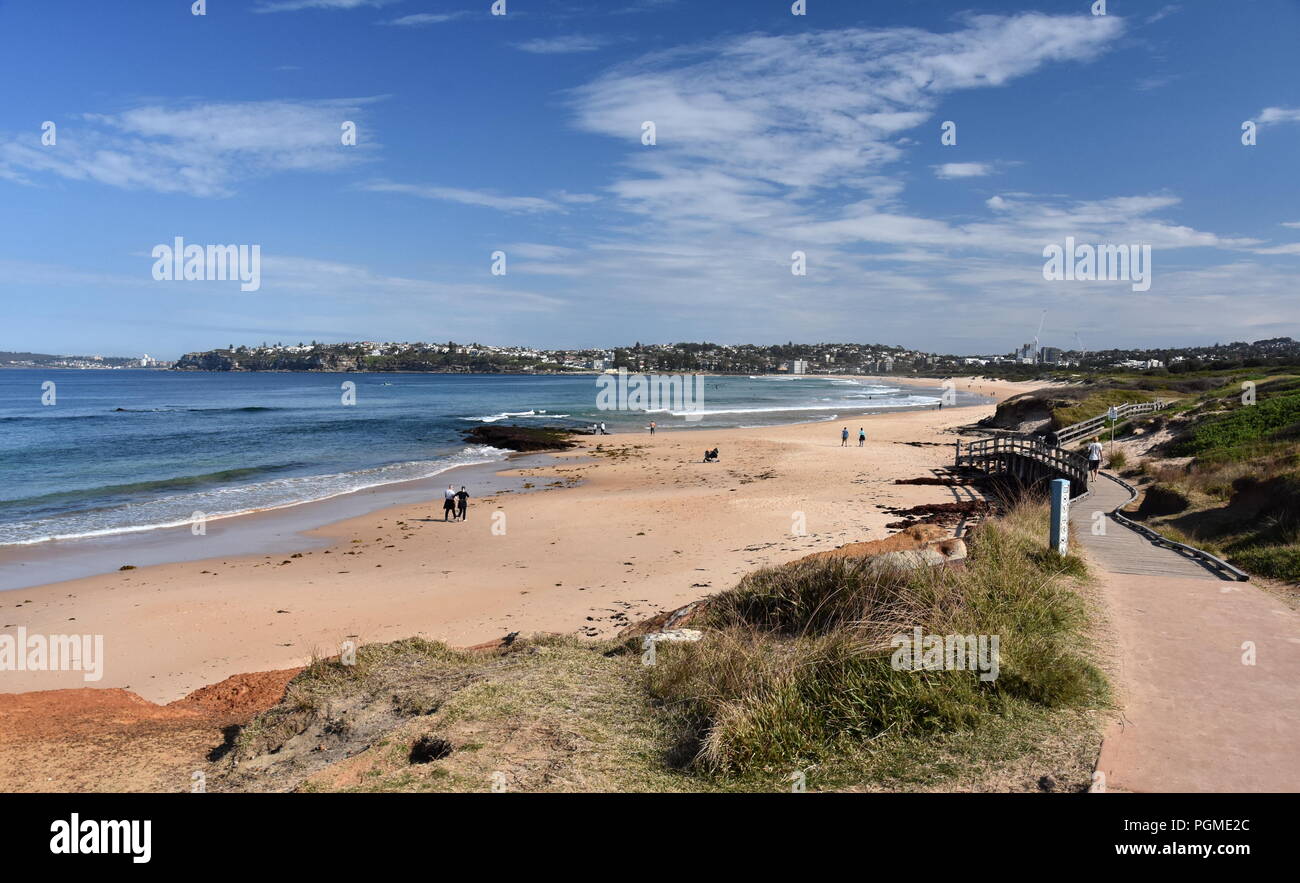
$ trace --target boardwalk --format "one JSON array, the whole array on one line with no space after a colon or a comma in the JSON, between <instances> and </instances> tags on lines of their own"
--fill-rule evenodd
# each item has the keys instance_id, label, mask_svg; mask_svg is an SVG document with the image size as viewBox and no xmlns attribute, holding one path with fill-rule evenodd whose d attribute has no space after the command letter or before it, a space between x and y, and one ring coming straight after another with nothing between
<instances>
[{"instance_id":1,"label":"boardwalk","mask_svg":"<svg viewBox=\"0 0 1300 883\"><path fill-rule=\"evenodd\" d=\"M1104 516L1129 501L1130 494L1123 486L1103 476L1092 484L1089 496L1074 503L1070 510L1071 533L1081 541L1096 564L1106 572L1206 579L1220 581L1218 573L1191 556L1154 545L1141 535ZM1094 524L1105 530L1103 534L1094 533Z\"/></svg>"},{"instance_id":2,"label":"boardwalk","mask_svg":"<svg viewBox=\"0 0 1300 883\"><path fill-rule=\"evenodd\" d=\"M1173 550L1156 546L1114 521L1105 518L1105 535L1092 534L1093 511L1109 511L1129 498L1124 488L1103 477L1089 496L1071 507L1072 530L1103 575L1103 589L1118 640L1118 695L1123 710L1107 730L1097 766L1107 790L1145 792L1209 792L1300 791L1300 615L1277 598L1248 583L1230 581Z\"/></svg>"}]
</instances>

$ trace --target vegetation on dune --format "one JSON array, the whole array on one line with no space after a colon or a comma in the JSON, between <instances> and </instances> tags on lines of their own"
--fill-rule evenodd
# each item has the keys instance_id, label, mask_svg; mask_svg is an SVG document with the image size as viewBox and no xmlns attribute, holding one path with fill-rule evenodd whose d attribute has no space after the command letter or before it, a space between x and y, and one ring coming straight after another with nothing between
<instances>
[{"instance_id":1,"label":"vegetation on dune","mask_svg":"<svg viewBox=\"0 0 1300 883\"><path fill-rule=\"evenodd\" d=\"M810 765L836 766L848 782L892 751L902 739L963 732L1047 710L1094 708L1106 698L1106 680L1088 656L1084 634L1089 620L1082 600L1069 583L1084 570L1080 559L1046 552L1043 506L1023 506L1003 520L983 523L972 538L972 557L964 570L943 569L877 574L852 559L823 559L758 571L713 601L706 641L660 648L657 663L646 671L651 691L671 718L681 759L704 774L742 780ZM911 635L918 626L927 635L998 635L1001 669L995 681L982 681L974 671L897 669L892 663L894 635Z\"/></svg>"},{"instance_id":2,"label":"vegetation on dune","mask_svg":"<svg viewBox=\"0 0 1300 883\"><path fill-rule=\"evenodd\" d=\"M1233 377L1226 388L1182 403L1172 428L1176 437L1163 448L1166 455L1192 460L1178 463L1143 462L1140 473L1152 482L1147 488L1140 515L1150 518L1150 524L1168 538L1202 548L1257 576L1300 583L1300 378L1290 376ZM1253 402L1243 400L1242 384L1249 378L1255 385Z\"/></svg>"},{"instance_id":3,"label":"vegetation on dune","mask_svg":"<svg viewBox=\"0 0 1300 883\"><path fill-rule=\"evenodd\" d=\"M1266 448L1278 443L1293 446L1300 442L1300 391L1292 391L1289 385L1272 388L1265 387L1256 393L1261 396L1254 405L1239 404L1224 413L1210 416L1200 422L1181 440L1171 447L1170 453L1180 456L1198 456L1208 463L1244 459L1258 455Z\"/></svg>"},{"instance_id":4,"label":"vegetation on dune","mask_svg":"<svg viewBox=\"0 0 1300 883\"><path fill-rule=\"evenodd\" d=\"M1149 391L1124 388L1097 389L1075 404L1054 408L1052 414L1052 426L1057 429L1100 416L1105 415L1110 407L1128 404L1154 401L1157 397Z\"/></svg>"}]
</instances>

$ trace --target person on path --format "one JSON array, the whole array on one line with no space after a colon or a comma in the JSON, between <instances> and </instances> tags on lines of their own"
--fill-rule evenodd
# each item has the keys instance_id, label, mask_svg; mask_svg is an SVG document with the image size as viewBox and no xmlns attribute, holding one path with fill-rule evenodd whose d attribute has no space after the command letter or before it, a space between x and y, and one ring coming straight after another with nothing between
<instances>
[{"instance_id":1,"label":"person on path","mask_svg":"<svg viewBox=\"0 0 1300 883\"><path fill-rule=\"evenodd\" d=\"M444 492L444 521L450 520L448 518L455 515L455 501L456 493L453 486L449 485Z\"/></svg>"},{"instance_id":2,"label":"person on path","mask_svg":"<svg viewBox=\"0 0 1300 883\"><path fill-rule=\"evenodd\" d=\"M1088 446L1087 450L1088 466L1091 478L1095 480L1098 477L1103 454L1103 447L1098 437L1094 437Z\"/></svg>"}]
</instances>

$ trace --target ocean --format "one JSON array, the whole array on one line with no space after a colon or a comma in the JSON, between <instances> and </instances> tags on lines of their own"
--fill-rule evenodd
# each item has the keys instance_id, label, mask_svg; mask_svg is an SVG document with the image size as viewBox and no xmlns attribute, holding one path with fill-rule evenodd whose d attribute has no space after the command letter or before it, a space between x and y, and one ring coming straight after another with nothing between
<instances>
[{"instance_id":1,"label":"ocean","mask_svg":"<svg viewBox=\"0 0 1300 883\"><path fill-rule=\"evenodd\" d=\"M596 376L381 374L206 373L141 370L72 370L12 369L0 372L0 546L146 532L190 523L198 512L209 519L301 504L401 482L432 477L457 467L503 461L509 452L464 442L460 432L473 426L494 423L578 428L604 421L612 433L642 431L652 419L665 431L833 420L841 414L934 407L942 389L896 385L868 378L845 380L819 376L707 377L700 382L701 398L691 422L675 407L636 413L598 409ZM54 404L42 404L44 383L53 382ZM355 404L344 404L346 382L355 384ZM983 400L958 392L958 405Z\"/></svg>"}]
</instances>

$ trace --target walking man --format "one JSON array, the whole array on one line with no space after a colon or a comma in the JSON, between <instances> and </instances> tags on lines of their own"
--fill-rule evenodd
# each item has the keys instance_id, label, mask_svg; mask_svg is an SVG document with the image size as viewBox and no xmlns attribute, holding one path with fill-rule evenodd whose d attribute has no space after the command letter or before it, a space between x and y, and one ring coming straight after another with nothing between
<instances>
[{"instance_id":1,"label":"walking man","mask_svg":"<svg viewBox=\"0 0 1300 883\"><path fill-rule=\"evenodd\" d=\"M1094 437L1088 446L1087 451L1088 465L1090 476L1093 480L1097 479L1101 465L1103 453L1103 447L1099 440L1099 437Z\"/></svg>"},{"instance_id":2,"label":"walking man","mask_svg":"<svg viewBox=\"0 0 1300 883\"><path fill-rule=\"evenodd\" d=\"M448 520L450 516L454 517L455 513L456 493L453 486L449 485L444 492L444 521Z\"/></svg>"},{"instance_id":3,"label":"walking man","mask_svg":"<svg viewBox=\"0 0 1300 883\"><path fill-rule=\"evenodd\" d=\"M847 446L849 435L849 431L846 425L845 427L842 428L841 437L841 446Z\"/></svg>"},{"instance_id":4,"label":"walking man","mask_svg":"<svg viewBox=\"0 0 1300 883\"><path fill-rule=\"evenodd\" d=\"M469 495L464 485L455 496L457 507L457 520L465 520L467 517L467 502Z\"/></svg>"}]
</instances>

